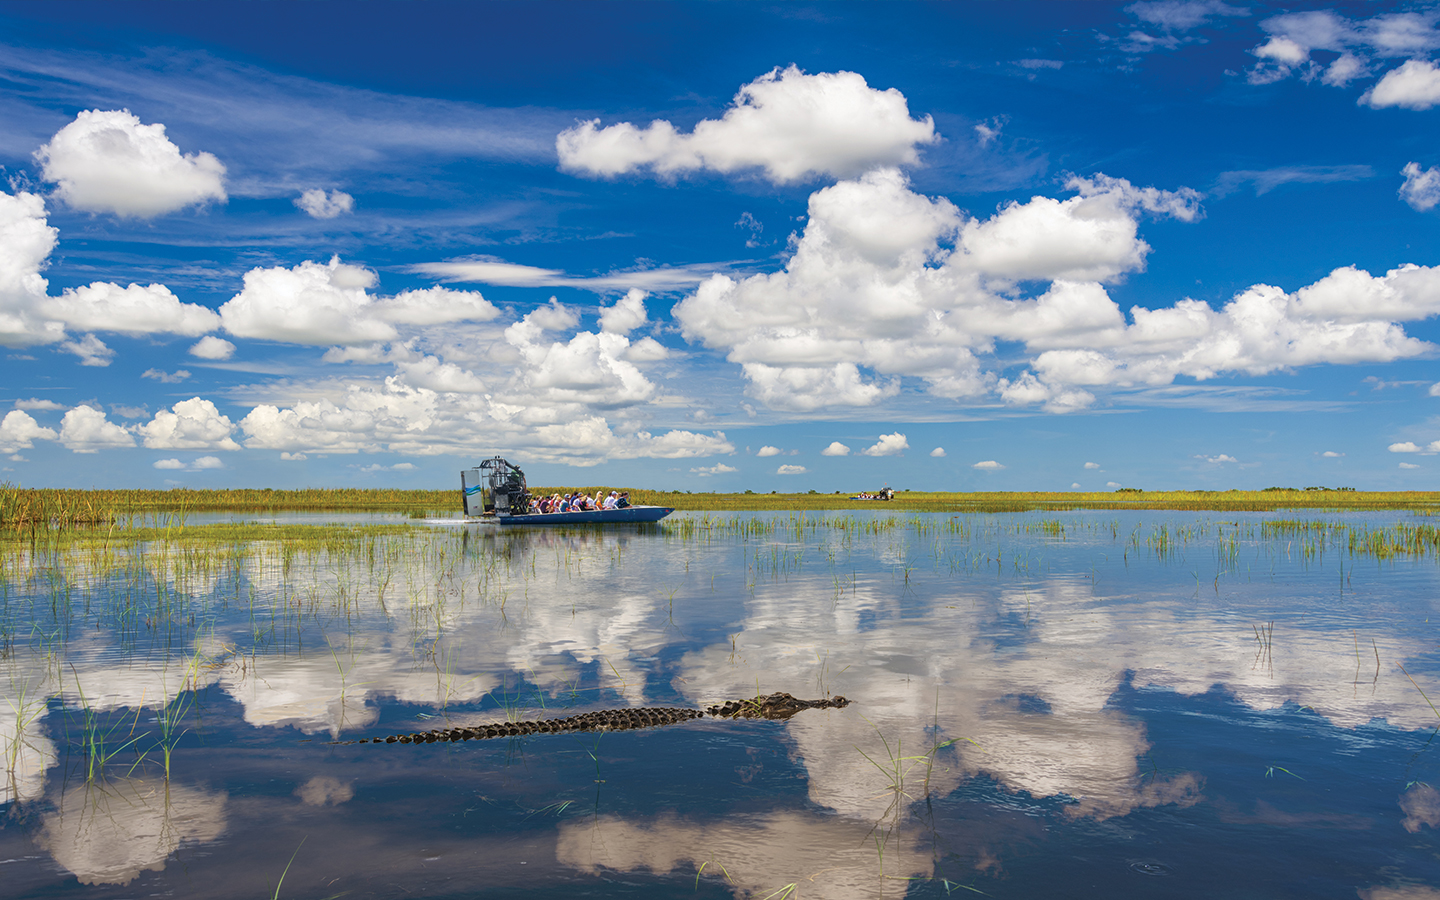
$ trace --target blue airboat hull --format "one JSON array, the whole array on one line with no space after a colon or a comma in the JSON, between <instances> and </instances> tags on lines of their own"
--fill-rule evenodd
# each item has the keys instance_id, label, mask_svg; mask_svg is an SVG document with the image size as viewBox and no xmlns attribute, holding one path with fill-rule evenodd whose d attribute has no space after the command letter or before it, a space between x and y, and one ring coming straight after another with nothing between
<instances>
[{"instance_id":1,"label":"blue airboat hull","mask_svg":"<svg viewBox=\"0 0 1440 900\"><path fill-rule=\"evenodd\" d=\"M674 512L674 508L654 506L631 506L618 509L539 514L488 517L479 521L510 525L558 525L644 523L656 522Z\"/></svg>"}]
</instances>

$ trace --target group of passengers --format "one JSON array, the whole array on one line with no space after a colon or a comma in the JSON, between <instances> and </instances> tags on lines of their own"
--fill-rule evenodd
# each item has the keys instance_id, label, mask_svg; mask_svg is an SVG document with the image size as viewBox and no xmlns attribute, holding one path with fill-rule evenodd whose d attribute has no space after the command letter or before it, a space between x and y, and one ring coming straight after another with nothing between
<instances>
[{"instance_id":1,"label":"group of passengers","mask_svg":"<svg viewBox=\"0 0 1440 900\"><path fill-rule=\"evenodd\" d=\"M627 492L610 491L608 496L602 488L592 497L582 492L576 492L564 495L557 493L539 499L536 504L536 511L541 514L604 510L624 508L631 506Z\"/></svg>"}]
</instances>

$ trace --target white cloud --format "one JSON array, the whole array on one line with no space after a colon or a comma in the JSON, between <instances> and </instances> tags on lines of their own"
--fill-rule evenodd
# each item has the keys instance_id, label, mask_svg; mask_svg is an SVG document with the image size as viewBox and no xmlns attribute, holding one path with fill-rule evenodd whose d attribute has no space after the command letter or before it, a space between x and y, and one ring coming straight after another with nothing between
<instances>
[{"instance_id":1,"label":"white cloud","mask_svg":"<svg viewBox=\"0 0 1440 900\"><path fill-rule=\"evenodd\" d=\"M187 464L176 458L170 458L158 460L153 464L153 468L160 470L176 470L197 471L219 469L225 468L224 464L219 458L212 456L202 456Z\"/></svg>"},{"instance_id":2,"label":"white cloud","mask_svg":"<svg viewBox=\"0 0 1440 900\"><path fill-rule=\"evenodd\" d=\"M805 466L797 465L787 465L780 465L775 473L779 475L789 475L804 474L808 471Z\"/></svg>"},{"instance_id":3,"label":"white cloud","mask_svg":"<svg viewBox=\"0 0 1440 900\"><path fill-rule=\"evenodd\" d=\"M989 471L998 471L1007 467L994 460L985 460L973 464L972 468Z\"/></svg>"},{"instance_id":4,"label":"white cloud","mask_svg":"<svg viewBox=\"0 0 1440 900\"><path fill-rule=\"evenodd\" d=\"M878 457L883 456L898 455L909 447L906 435L898 432L894 433L881 435L877 443L862 451L863 455Z\"/></svg>"},{"instance_id":5,"label":"white cloud","mask_svg":"<svg viewBox=\"0 0 1440 900\"><path fill-rule=\"evenodd\" d=\"M671 352L652 337L643 337L638 341L632 342L627 350L623 354L623 358L629 361L639 363L660 361L669 358Z\"/></svg>"},{"instance_id":6,"label":"white cloud","mask_svg":"<svg viewBox=\"0 0 1440 900\"><path fill-rule=\"evenodd\" d=\"M773 446L765 445L760 448L756 453L757 457L767 457L780 455L784 452L779 448Z\"/></svg>"},{"instance_id":7,"label":"white cloud","mask_svg":"<svg viewBox=\"0 0 1440 900\"><path fill-rule=\"evenodd\" d=\"M197 397L176 403L171 410L158 410L151 422L139 426L135 432L142 437L145 447L153 449L210 449L239 450L240 446L230 437L235 427L229 418L220 414L213 402Z\"/></svg>"},{"instance_id":8,"label":"white cloud","mask_svg":"<svg viewBox=\"0 0 1440 900\"><path fill-rule=\"evenodd\" d=\"M946 456L946 453L943 447L936 447L930 452L929 456L936 458L942 458Z\"/></svg>"},{"instance_id":9,"label":"white cloud","mask_svg":"<svg viewBox=\"0 0 1440 900\"><path fill-rule=\"evenodd\" d=\"M61 296L48 299L41 307L46 316L81 330L121 332L131 334L171 333L194 337L219 328L221 318L213 311L197 304L183 303L164 285L154 284L143 286L133 283L124 288L112 283L98 282L65 292Z\"/></svg>"},{"instance_id":10,"label":"white cloud","mask_svg":"<svg viewBox=\"0 0 1440 900\"><path fill-rule=\"evenodd\" d=\"M1363 95L1358 102L1375 108L1400 107L1415 110L1427 110L1440 103L1440 69L1427 60L1411 59L1389 72L1372 88Z\"/></svg>"},{"instance_id":11,"label":"white cloud","mask_svg":"<svg viewBox=\"0 0 1440 900\"><path fill-rule=\"evenodd\" d=\"M673 310L686 339L727 351L728 360L741 364L749 395L776 409L804 411L836 406L872 406L899 393L901 376L921 377L934 395L952 399L980 397L997 387L996 375L982 371L975 352L992 350L995 339L1022 340L1037 349L1104 339L1123 332L1125 316L1098 284L1056 280L1040 298L1019 301L1008 296L1015 280L1114 277L1141 266L1150 247L1138 239L1136 215L1145 210L1190 220L1199 215L1195 192L1142 188L1102 175L1068 182L1079 195L1063 202L1036 196L1028 204L1007 206L985 221L967 219L949 201L915 195L897 170L884 170L813 193L805 229L783 271L736 280L724 275L712 276ZM1054 409L1081 407L1094 399L1082 391L1044 391L1044 397Z\"/></svg>"},{"instance_id":12,"label":"white cloud","mask_svg":"<svg viewBox=\"0 0 1440 900\"><path fill-rule=\"evenodd\" d=\"M180 369L173 373L168 373L162 370L152 368L142 372L141 377L158 381L162 383L179 383L190 378L191 374L188 370Z\"/></svg>"},{"instance_id":13,"label":"white cloud","mask_svg":"<svg viewBox=\"0 0 1440 900\"><path fill-rule=\"evenodd\" d=\"M1102 467L1097 463L1091 462L1086 462L1083 466L1084 469L1089 470L1097 470Z\"/></svg>"},{"instance_id":14,"label":"white cloud","mask_svg":"<svg viewBox=\"0 0 1440 900\"><path fill-rule=\"evenodd\" d=\"M243 290L220 308L219 314L225 329L236 336L314 345L361 345L393 340L399 336L396 325L422 326L467 321L490 321L500 312L477 292L455 291L441 287L406 291L392 297L372 297L367 290L377 281L374 273L364 267L342 263L337 256L324 265L307 260L292 268L256 268L245 274Z\"/></svg>"},{"instance_id":15,"label":"white cloud","mask_svg":"<svg viewBox=\"0 0 1440 900\"><path fill-rule=\"evenodd\" d=\"M1325 458L1338 458L1343 457L1347 454L1340 452L1330 451L1326 450L1320 455Z\"/></svg>"},{"instance_id":16,"label":"white cloud","mask_svg":"<svg viewBox=\"0 0 1440 900\"><path fill-rule=\"evenodd\" d=\"M239 423L246 448L337 454L388 451L411 456L475 452L477 435L484 435L485 446L541 461L587 466L611 459L642 458L684 459L729 454L735 449L722 432L703 434L678 429L659 434L630 427L616 431L604 417L590 413L582 403L568 401L524 406L526 385L516 382L516 391L500 400L473 394L444 393L411 385L398 375L386 378L383 385L351 384L333 397L301 400L285 406L260 403Z\"/></svg>"},{"instance_id":17,"label":"white cloud","mask_svg":"<svg viewBox=\"0 0 1440 900\"><path fill-rule=\"evenodd\" d=\"M1398 192L1400 197L1415 210L1422 212L1430 210L1440 202L1440 167L1432 167L1423 171L1417 162L1409 162L1402 171L1405 180Z\"/></svg>"},{"instance_id":18,"label":"white cloud","mask_svg":"<svg viewBox=\"0 0 1440 900\"><path fill-rule=\"evenodd\" d=\"M415 361L402 362L397 365L397 370L403 374L407 383L419 387L443 393L482 393L486 390L484 382L471 371L464 369L455 363L443 362L436 356L427 355Z\"/></svg>"},{"instance_id":19,"label":"white cloud","mask_svg":"<svg viewBox=\"0 0 1440 900\"><path fill-rule=\"evenodd\" d=\"M646 291L665 291L691 288L727 265L720 265L647 268L588 277L570 276L559 270L510 263L491 258L470 258L418 264L409 267L409 271L447 282L458 282L520 287L573 287L599 292L636 289Z\"/></svg>"},{"instance_id":20,"label":"white cloud","mask_svg":"<svg viewBox=\"0 0 1440 900\"><path fill-rule=\"evenodd\" d=\"M42 426L27 413L19 409L8 412L0 423L0 452L13 453L17 450L31 448L34 440L58 440L58 433L52 429Z\"/></svg>"},{"instance_id":21,"label":"white cloud","mask_svg":"<svg viewBox=\"0 0 1440 900\"><path fill-rule=\"evenodd\" d=\"M166 137L164 124L145 125L127 110L109 111L84 110L35 153L45 181L57 183L56 196L75 209L149 218L197 204L227 200L223 182L225 168L211 153L181 154L180 149Z\"/></svg>"},{"instance_id":22,"label":"white cloud","mask_svg":"<svg viewBox=\"0 0 1440 900\"><path fill-rule=\"evenodd\" d=\"M498 317L501 311L475 291L455 291L440 286L426 289L405 291L390 298L376 300L371 309L375 317L391 323L405 325L431 325L461 322L486 322Z\"/></svg>"},{"instance_id":23,"label":"white cloud","mask_svg":"<svg viewBox=\"0 0 1440 900\"><path fill-rule=\"evenodd\" d=\"M1215 0L1154 0L1154 2L1135 2L1124 9L1144 22L1174 31L1185 31L1205 24L1213 17L1248 16L1250 11L1242 7L1237 7Z\"/></svg>"},{"instance_id":24,"label":"white cloud","mask_svg":"<svg viewBox=\"0 0 1440 900\"><path fill-rule=\"evenodd\" d=\"M578 332L567 342L547 341L542 338L545 331L573 328L578 318L572 310L557 303L553 299L549 305L533 311L505 330L505 339L520 355L523 361L516 374L519 387L549 404L577 403L591 409L621 408L646 402L656 394L656 388L626 356L630 346L628 338L619 333Z\"/></svg>"},{"instance_id":25,"label":"white cloud","mask_svg":"<svg viewBox=\"0 0 1440 900\"><path fill-rule=\"evenodd\" d=\"M598 119L578 124L557 136L556 147L562 170L609 177L649 168L664 177L704 169L726 173L759 168L772 183L787 183L815 175L852 176L875 167L918 163L917 146L937 140L932 119L911 120L905 97L895 89L882 91L870 88L862 76L852 72L806 74L794 66L773 71L742 87L721 120L701 120L690 134L680 134L670 122L658 119L642 130L627 122L600 129Z\"/></svg>"},{"instance_id":26,"label":"white cloud","mask_svg":"<svg viewBox=\"0 0 1440 900\"><path fill-rule=\"evenodd\" d=\"M220 315L226 331L241 337L316 345L369 343L394 339L398 334L393 325L372 315L373 300L365 290L376 282L373 273L363 267L342 264L336 256L326 266L308 260L292 268L253 269L244 275L244 289L220 308Z\"/></svg>"},{"instance_id":27,"label":"white cloud","mask_svg":"<svg viewBox=\"0 0 1440 900\"><path fill-rule=\"evenodd\" d=\"M328 193L322 189L307 189L294 202L295 206L314 218L321 219L330 219L352 212L354 208L354 200L351 195L337 189Z\"/></svg>"},{"instance_id":28,"label":"white cloud","mask_svg":"<svg viewBox=\"0 0 1440 900\"><path fill-rule=\"evenodd\" d=\"M298 461L307 459L307 455L302 452L297 452L293 453L289 452L282 452L280 455L282 460L291 461Z\"/></svg>"},{"instance_id":29,"label":"white cloud","mask_svg":"<svg viewBox=\"0 0 1440 900\"><path fill-rule=\"evenodd\" d=\"M696 474L702 477L706 477L714 475L728 474L738 472L737 468L722 463L709 467L693 467L689 470L692 474Z\"/></svg>"},{"instance_id":30,"label":"white cloud","mask_svg":"<svg viewBox=\"0 0 1440 900\"><path fill-rule=\"evenodd\" d=\"M1396 453L1416 453L1421 452L1421 448L1413 442L1408 441L1404 442L1391 443L1388 448L1389 452Z\"/></svg>"},{"instance_id":31,"label":"white cloud","mask_svg":"<svg viewBox=\"0 0 1440 900\"><path fill-rule=\"evenodd\" d=\"M1285 184L1323 184L1364 180L1374 176L1374 169L1370 165L1349 165L1319 166L1283 166L1260 170L1231 170L1223 172L1218 176L1211 193L1216 197L1227 196L1247 184L1252 185L1256 196L1261 196Z\"/></svg>"},{"instance_id":32,"label":"white cloud","mask_svg":"<svg viewBox=\"0 0 1440 900\"><path fill-rule=\"evenodd\" d=\"M1226 454L1221 454L1214 456L1207 456L1196 454L1194 458L1203 460L1210 464L1233 463L1238 461L1235 458Z\"/></svg>"},{"instance_id":33,"label":"white cloud","mask_svg":"<svg viewBox=\"0 0 1440 900\"><path fill-rule=\"evenodd\" d=\"M63 418L58 438L60 442L75 453L94 453L102 449L133 447L135 443L132 435L120 426L110 422L103 411L86 406L79 406L68 411Z\"/></svg>"},{"instance_id":34,"label":"white cloud","mask_svg":"<svg viewBox=\"0 0 1440 900\"><path fill-rule=\"evenodd\" d=\"M1077 482L1073 482L1071 486L1071 489L1079 489L1081 488L1081 484Z\"/></svg>"},{"instance_id":35,"label":"white cloud","mask_svg":"<svg viewBox=\"0 0 1440 900\"><path fill-rule=\"evenodd\" d=\"M1440 397L1440 382L1431 385L1428 390L1428 395L1434 397Z\"/></svg>"},{"instance_id":36,"label":"white cloud","mask_svg":"<svg viewBox=\"0 0 1440 900\"><path fill-rule=\"evenodd\" d=\"M847 446L835 441L821 451L821 455L830 457L847 456L851 453L851 449Z\"/></svg>"},{"instance_id":37,"label":"white cloud","mask_svg":"<svg viewBox=\"0 0 1440 900\"><path fill-rule=\"evenodd\" d=\"M47 299L48 282L40 274L56 242L58 231L48 224L43 200L39 196L24 192L11 195L0 191L0 346L23 347L59 341L64 335L63 324L48 319L40 310Z\"/></svg>"},{"instance_id":38,"label":"white cloud","mask_svg":"<svg viewBox=\"0 0 1440 900\"><path fill-rule=\"evenodd\" d=\"M1397 466L1401 469L1420 469L1421 467L1420 465L1410 463L1402 462Z\"/></svg>"},{"instance_id":39,"label":"white cloud","mask_svg":"<svg viewBox=\"0 0 1440 900\"><path fill-rule=\"evenodd\" d=\"M1406 106L1427 109L1437 95L1433 69L1425 57L1440 46L1440 32L1435 29L1437 16L1433 10L1382 14L1367 18L1349 19L1331 10L1323 9L1276 15L1259 23L1269 38L1250 52L1260 61L1246 73L1251 84L1268 84L1296 75L1309 82L1317 78L1323 84L1343 88L1356 79L1369 76L1382 60L1398 57L1413 57L1388 74L1359 100L1374 106ZM1340 54L1325 67L1310 56L1315 49Z\"/></svg>"},{"instance_id":40,"label":"white cloud","mask_svg":"<svg viewBox=\"0 0 1440 900\"><path fill-rule=\"evenodd\" d=\"M631 289L613 306L602 309L600 317L600 327L603 332L626 335L647 321L647 315L643 300L648 294L638 289Z\"/></svg>"},{"instance_id":41,"label":"white cloud","mask_svg":"<svg viewBox=\"0 0 1440 900\"><path fill-rule=\"evenodd\" d=\"M1110 481L1106 483L1107 488L1117 489L1123 486L1118 482Z\"/></svg>"},{"instance_id":42,"label":"white cloud","mask_svg":"<svg viewBox=\"0 0 1440 900\"><path fill-rule=\"evenodd\" d=\"M87 334L77 341L65 341L60 344L60 349L79 357L83 366L104 367L111 365L115 352L93 334Z\"/></svg>"},{"instance_id":43,"label":"white cloud","mask_svg":"<svg viewBox=\"0 0 1440 900\"><path fill-rule=\"evenodd\" d=\"M34 398L17 400L14 405L16 409L27 410L56 410L65 408L62 404L46 399Z\"/></svg>"},{"instance_id":44,"label":"white cloud","mask_svg":"<svg viewBox=\"0 0 1440 900\"><path fill-rule=\"evenodd\" d=\"M232 357L236 348L234 344L224 339L213 336L206 336L188 349L189 355L202 359L213 360L226 360Z\"/></svg>"}]
</instances>

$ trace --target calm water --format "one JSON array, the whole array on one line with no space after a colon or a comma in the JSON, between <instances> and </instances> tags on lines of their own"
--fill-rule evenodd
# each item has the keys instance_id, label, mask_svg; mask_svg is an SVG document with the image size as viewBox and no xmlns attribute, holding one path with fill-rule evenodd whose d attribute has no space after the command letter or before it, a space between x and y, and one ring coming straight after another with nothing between
<instances>
[{"instance_id":1,"label":"calm water","mask_svg":"<svg viewBox=\"0 0 1440 900\"><path fill-rule=\"evenodd\" d=\"M1169 513L922 517L879 512L849 516L675 516L660 528L554 531L435 527L312 550L250 545L154 544L126 552L1 550L0 702L0 897L276 896L297 898L428 896L1051 897L1440 898L1440 712L1440 569L1433 558L1374 560L1302 534L1268 536L1260 524L1285 516ZM415 745L355 745L331 741L619 706L697 706L781 690L806 698L846 695L850 708L804 711L788 722L699 720L659 729ZM1304 516L1353 525L1394 525L1404 514Z\"/></svg>"}]
</instances>

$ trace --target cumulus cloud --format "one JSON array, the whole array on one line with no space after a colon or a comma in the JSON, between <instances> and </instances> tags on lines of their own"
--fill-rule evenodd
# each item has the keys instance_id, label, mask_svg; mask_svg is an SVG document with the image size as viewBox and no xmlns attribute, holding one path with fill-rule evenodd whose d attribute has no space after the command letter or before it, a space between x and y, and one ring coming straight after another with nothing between
<instances>
[{"instance_id":1,"label":"cumulus cloud","mask_svg":"<svg viewBox=\"0 0 1440 900\"><path fill-rule=\"evenodd\" d=\"M183 303L165 286L158 284L143 286L133 283L123 289L117 284L97 282L84 287L66 291L58 297L48 299L41 308L48 317L82 330L118 332L132 334L171 333L194 337L219 328L221 318L213 311L197 304Z\"/></svg>"},{"instance_id":2,"label":"cumulus cloud","mask_svg":"<svg viewBox=\"0 0 1440 900\"><path fill-rule=\"evenodd\" d=\"M715 475L728 474L738 472L737 468L722 463L708 467L692 467L689 472L703 477L707 477Z\"/></svg>"},{"instance_id":3,"label":"cumulus cloud","mask_svg":"<svg viewBox=\"0 0 1440 900\"><path fill-rule=\"evenodd\" d=\"M749 395L776 409L806 411L835 406L872 406L899 393L901 376L921 377L932 394L951 399L979 397L999 387L996 375L983 371L975 353L991 351L996 340L1024 340L1037 350L1070 343L1087 344L1124 331L1124 316L1098 283L1079 279L1113 279L1141 267L1150 247L1137 237L1138 216L1145 213L1192 220L1200 215L1196 191L1142 188L1102 175L1068 180L1075 197L1062 201L1042 197L1004 207L986 221L968 218L945 199L916 195L898 170L880 170L812 194L807 225L783 271L737 280L717 273L673 310L686 339L727 351L728 360L741 364ZM1094 398L1080 390L1045 391L1043 399L1056 409L1084 406ZM1052 280L1050 288L1034 300L1010 299L1016 281Z\"/></svg>"},{"instance_id":4,"label":"cumulus cloud","mask_svg":"<svg viewBox=\"0 0 1440 900\"><path fill-rule=\"evenodd\" d=\"M139 426L135 432L142 438L145 447L153 449L210 449L239 450L240 446L230 437L235 427L229 418L221 414L213 403L198 396L175 404L171 410L159 410L150 422Z\"/></svg>"},{"instance_id":5,"label":"cumulus cloud","mask_svg":"<svg viewBox=\"0 0 1440 900\"><path fill-rule=\"evenodd\" d=\"M830 457L847 456L851 453L851 449L847 446L835 440L822 451L821 455Z\"/></svg>"},{"instance_id":6,"label":"cumulus cloud","mask_svg":"<svg viewBox=\"0 0 1440 900\"><path fill-rule=\"evenodd\" d=\"M100 367L106 367L110 365L115 355L114 351L93 334L87 334L78 340L61 342L60 348L79 357L83 366Z\"/></svg>"},{"instance_id":7,"label":"cumulus cloud","mask_svg":"<svg viewBox=\"0 0 1440 900\"><path fill-rule=\"evenodd\" d=\"M806 467L799 465L792 465L786 464L778 467L776 471L777 475L790 475L803 474L807 472Z\"/></svg>"},{"instance_id":8,"label":"cumulus cloud","mask_svg":"<svg viewBox=\"0 0 1440 900\"><path fill-rule=\"evenodd\" d=\"M1386 74L1377 84L1363 95L1358 102L1375 108L1398 107L1415 110L1427 110L1440 103L1440 71L1431 61L1412 59Z\"/></svg>"},{"instance_id":9,"label":"cumulus cloud","mask_svg":"<svg viewBox=\"0 0 1440 900\"><path fill-rule=\"evenodd\" d=\"M152 464L154 468L160 470L178 470L195 471L219 469L224 468L224 464L218 457L210 456L204 456L196 459L187 464L176 457L158 460Z\"/></svg>"},{"instance_id":10,"label":"cumulus cloud","mask_svg":"<svg viewBox=\"0 0 1440 900\"><path fill-rule=\"evenodd\" d=\"M1320 455L1325 458L1335 458L1344 457L1346 454L1340 452L1330 451L1326 450Z\"/></svg>"},{"instance_id":11,"label":"cumulus cloud","mask_svg":"<svg viewBox=\"0 0 1440 900\"><path fill-rule=\"evenodd\" d=\"M523 454L530 459L584 466L595 465L608 459L643 458L683 459L730 454L736 449L722 432L703 434L679 429L658 433L632 428L616 431L603 416L595 415L576 402L529 406L514 402L519 396L497 399L471 394L449 394L412 385L397 375L386 378L383 385L353 384L339 396L297 401L287 406L262 402L238 423L246 448L283 450L294 460L309 452L337 454L389 451L414 456L444 453L474 453L476 434L484 434L489 447Z\"/></svg>"},{"instance_id":12,"label":"cumulus cloud","mask_svg":"<svg viewBox=\"0 0 1440 900\"><path fill-rule=\"evenodd\" d=\"M294 202L295 206L314 218L321 219L330 219L352 212L354 208L354 200L352 196L338 189L327 192L322 189L307 189Z\"/></svg>"},{"instance_id":13,"label":"cumulus cloud","mask_svg":"<svg viewBox=\"0 0 1440 900\"><path fill-rule=\"evenodd\" d=\"M236 348L234 344L224 339L213 336L206 336L188 349L189 355L202 359L211 360L226 360L232 357Z\"/></svg>"},{"instance_id":14,"label":"cumulus cloud","mask_svg":"<svg viewBox=\"0 0 1440 900\"><path fill-rule=\"evenodd\" d=\"M52 429L42 426L26 412L17 409L8 412L0 423L0 452L13 453L18 450L32 448L34 440L58 440L58 433Z\"/></svg>"},{"instance_id":15,"label":"cumulus cloud","mask_svg":"<svg viewBox=\"0 0 1440 900\"><path fill-rule=\"evenodd\" d=\"M179 383L190 378L191 374L188 370L180 369L172 373L168 373L162 370L151 368L142 372L141 377L158 381L162 383Z\"/></svg>"},{"instance_id":16,"label":"cumulus cloud","mask_svg":"<svg viewBox=\"0 0 1440 900\"><path fill-rule=\"evenodd\" d=\"M1413 442L1409 441L1399 442L1390 444L1388 448L1389 452L1396 453L1416 453L1421 452L1421 448Z\"/></svg>"},{"instance_id":17,"label":"cumulus cloud","mask_svg":"<svg viewBox=\"0 0 1440 900\"><path fill-rule=\"evenodd\" d=\"M227 199L223 181L226 168L211 154L203 152L185 155L167 138L164 124L143 125L129 110L83 111L35 153L45 181L57 184L55 195L71 207L86 211L149 218L210 201L223 202Z\"/></svg>"},{"instance_id":18,"label":"cumulus cloud","mask_svg":"<svg viewBox=\"0 0 1440 900\"><path fill-rule=\"evenodd\" d=\"M133 447L135 443L133 436L122 427L110 422L103 411L87 406L79 406L68 411L63 418L58 438L61 443L73 452L86 454L95 453L102 449Z\"/></svg>"},{"instance_id":19,"label":"cumulus cloud","mask_svg":"<svg viewBox=\"0 0 1440 900\"><path fill-rule=\"evenodd\" d=\"M1101 468L1100 464L1093 462L1084 462L1083 468L1087 470L1097 470Z\"/></svg>"},{"instance_id":20,"label":"cumulus cloud","mask_svg":"<svg viewBox=\"0 0 1440 900\"><path fill-rule=\"evenodd\" d=\"M897 455L908 449L908 442L904 434L898 432L894 433L881 435L877 443L862 451L863 455L875 457Z\"/></svg>"},{"instance_id":21,"label":"cumulus cloud","mask_svg":"<svg viewBox=\"0 0 1440 900\"><path fill-rule=\"evenodd\" d=\"M1108 488L1117 489L1123 486L1121 483L1113 481L1109 481L1105 484Z\"/></svg>"},{"instance_id":22,"label":"cumulus cloud","mask_svg":"<svg viewBox=\"0 0 1440 900\"><path fill-rule=\"evenodd\" d=\"M556 147L563 170L598 176L614 176L649 168L663 177L702 170L729 173L757 168L772 183L789 183L815 175L852 176L876 167L917 163L917 147L937 140L931 118L911 119L905 96L895 89L873 90L859 74L846 71L808 75L794 66L773 71L742 87L722 119L700 121L689 134L680 133L669 121L657 120L643 129L626 122L602 128L598 119L578 124L557 136Z\"/></svg>"},{"instance_id":23,"label":"cumulus cloud","mask_svg":"<svg viewBox=\"0 0 1440 900\"><path fill-rule=\"evenodd\" d=\"M782 454L783 451L779 448L768 445L760 447L756 454L759 457L768 457Z\"/></svg>"},{"instance_id":24,"label":"cumulus cloud","mask_svg":"<svg viewBox=\"0 0 1440 900\"><path fill-rule=\"evenodd\" d=\"M0 346L22 347L55 342L64 337L64 324L48 319L41 311L41 306L48 301L48 281L40 274L56 243L58 231L48 223L43 200L39 196L24 192L12 195L0 191Z\"/></svg>"},{"instance_id":25,"label":"cumulus cloud","mask_svg":"<svg viewBox=\"0 0 1440 900\"><path fill-rule=\"evenodd\" d=\"M1437 15L1433 10L1381 14L1366 18L1348 18L1335 11L1325 9L1279 14L1259 23L1269 38L1250 51L1259 61L1245 73L1251 84L1269 84L1293 76L1341 88L1358 79L1368 77L1389 58L1412 57L1386 75L1359 99L1361 104L1425 109L1440 100L1440 82L1426 56L1440 46L1440 32L1436 28ZM1311 57L1315 49L1339 54L1325 65Z\"/></svg>"},{"instance_id":26,"label":"cumulus cloud","mask_svg":"<svg viewBox=\"0 0 1440 900\"><path fill-rule=\"evenodd\" d=\"M1401 469L1409 470L1422 468L1419 465L1405 462L1402 462L1397 466Z\"/></svg>"},{"instance_id":27,"label":"cumulus cloud","mask_svg":"<svg viewBox=\"0 0 1440 900\"><path fill-rule=\"evenodd\" d=\"M946 456L946 453L943 447L936 447L931 451L929 455L936 458L942 458Z\"/></svg>"},{"instance_id":28,"label":"cumulus cloud","mask_svg":"<svg viewBox=\"0 0 1440 900\"><path fill-rule=\"evenodd\" d=\"M342 263L337 256L327 264L306 261L294 267L256 268L245 274L243 290L220 308L219 315L225 329L236 336L311 345L358 345L395 340L398 336L396 325L429 325L470 320L487 322L500 312L477 292L461 292L438 287L404 292L389 298L375 298L367 292L376 282L375 274L364 267Z\"/></svg>"},{"instance_id":29,"label":"cumulus cloud","mask_svg":"<svg viewBox=\"0 0 1440 900\"><path fill-rule=\"evenodd\" d=\"M16 400L14 405L16 409L25 410L57 410L65 408L62 404L47 399L33 398Z\"/></svg>"},{"instance_id":30,"label":"cumulus cloud","mask_svg":"<svg viewBox=\"0 0 1440 900\"><path fill-rule=\"evenodd\" d=\"M648 294L638 289L631 289L613 306L602 309L600 317L600 327L602 332L626 335L646 322L647 316L644 300Z\"/></svg>"},{"instance_id":31,"label":"cumulus cloud","mask_svg":"<svg viewBox=\"0 0 1440 900\"><path fill-rule=\"evenodd\" d=\"M1007 467L994 460L985 460L973 464L971 468L988 471L998 471Z\"/></svg>"},{"instance_id":32,"label":"cumulus cloud","mask_svg":"<svg viewBox=\"0 0 1440 900\"><path fill-rule=\"evenodd\" d=\"M1231 463L1237 462L1237 459L1232 456L1225 454L1221 454L1214 456L1206 456L1202 454L1196 454L1194 458L1203 460L1208 463L1212 464Z\"/></svg>"},{"instance_id":33,"label":"cumulus cloud","mask_svg":"<svg viewBox=\"0 0 1440 900\"><path fill-rule=\"evenodd\" d=\"M1406 178L1399 191L1399 196L1410 206L1417 211L1424 212L1430 210L1440 202L1440 166L1422 170L1417 162L1409 162L1401 172Z\"/></svg>"}]
</instances>

